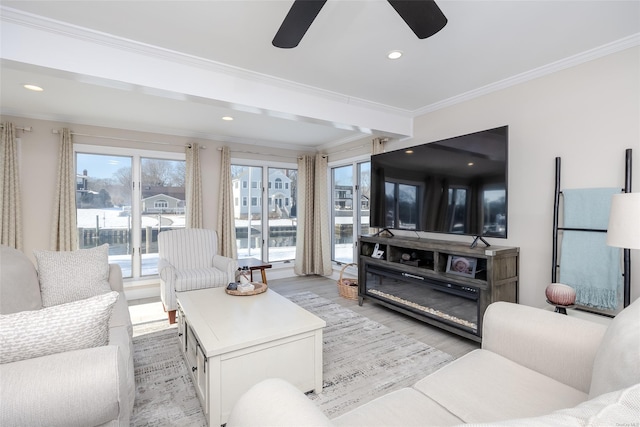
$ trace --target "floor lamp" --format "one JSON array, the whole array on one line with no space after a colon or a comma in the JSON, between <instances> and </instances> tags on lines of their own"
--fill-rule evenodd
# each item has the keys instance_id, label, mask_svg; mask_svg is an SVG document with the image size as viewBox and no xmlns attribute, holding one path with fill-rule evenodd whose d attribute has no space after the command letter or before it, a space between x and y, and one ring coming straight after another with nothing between
<instances>
[{"instance_id":1,"label":"floor lamp","mask_svg":"<svg viewBox=\"0 0 640 427\"><path fill-rule=\"evenodd\" d=\"M640 249L640 193L622 193L613 195L610 211L606 243L610 246L624 248L624 269L626 273L624 279L624 308L630 304L630 249Z\"/></svg>"}]
</instances>

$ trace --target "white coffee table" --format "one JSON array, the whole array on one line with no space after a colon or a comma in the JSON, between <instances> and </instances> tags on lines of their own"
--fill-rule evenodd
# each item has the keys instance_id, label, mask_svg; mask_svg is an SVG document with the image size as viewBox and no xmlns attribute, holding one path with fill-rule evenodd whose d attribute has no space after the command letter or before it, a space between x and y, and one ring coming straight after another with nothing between
<instances>
[{"instance_id":1,"label":"white coffee table","mask_svg":"<svg viewBox=\"0 0 640 427\"><path fill-rule=\"evenodd\" d=\"M209 425L216 426L226 423L230 412L237 399L253 385L264 379L276 377L285 379L304 391L322 391L322 330L326 325L325 321L303 309L270 289L261 294L249 296L234 296L226 294L224 287L178 293L178 326L183 352Z\"/></svg>"}]
</instances>

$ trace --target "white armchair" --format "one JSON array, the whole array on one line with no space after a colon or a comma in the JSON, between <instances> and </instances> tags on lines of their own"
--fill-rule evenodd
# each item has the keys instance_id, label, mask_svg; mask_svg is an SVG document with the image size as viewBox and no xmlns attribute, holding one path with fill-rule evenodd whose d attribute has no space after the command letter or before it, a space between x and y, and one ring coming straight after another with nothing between
<instances>
[{"instance_id":1,"label":"white armchair","mask_svg":"<svg viewBox=\"0 0 640 427\"><path fill-rule=\"evenodd\" d=\"M169 322L174 324L177 305L176 292L180 292L207 288L225 286L230 282L234 282L237 269L237 263L234 259L218 255L217 244L217 234L214 230L200 229L178 229L180 230L165 231L158 234L158 241L159 257L158 268L161 284L161 299L165 310L168 314Z\"/></svg>"}]
</instances>

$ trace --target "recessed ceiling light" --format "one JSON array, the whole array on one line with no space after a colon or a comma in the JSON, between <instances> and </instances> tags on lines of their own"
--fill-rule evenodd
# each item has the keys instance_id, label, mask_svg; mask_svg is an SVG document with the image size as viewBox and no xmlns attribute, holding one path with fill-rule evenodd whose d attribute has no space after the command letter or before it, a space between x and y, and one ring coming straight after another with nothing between
<instances>
[{"instance_id":1,"label":"recessed ceiling light","mask_svg":"<svg viewBox=\"0 0 640 427\"><path fill-rule=\"evenodd\" d=\"M403 52L398 50L393 50L395 51L390 51L387 56L388 58L393 60L398 59L403 55Z\"/></svg>"},{"instance_id":2,"label":"recessed ceiling light","mask_svg":"<svg viewBox=\"0 0 640 427\"><path fill-rule=\"evenodd\" d=\"M467 166L468 165L469 166L473 166L474 164L474 162L468 162Z\"/></svg>"},{"instance_id":3,"label":"recessed ceiling light","mask_svg":"<svg viewBox=\"0 0 640 427\"><path fill-rule=\"evenodd\" d=\"M222 120L227 121L233 121L234 119L233 117L229 116L224 116L223 115Z\"/></svg>"},{"instance_id":4,"label":"recessed ceiling light","mask_svg":"<svg viewBox=\"0 0 640 427\"><path fill-rule=\"evenodd\" d=\"M22 86L25 87L23 88L33 91L40 92L44 90L42 87L36 85L30 84L26 84Z\"/></svg>"},{"instance_id":5,"label":"recessed ceiling light","mask_svg":"<svg viewBox=\"0 0 640 427\"><path fill-rule=\"evenodd\" d=\"M409 149L404 152L407 154L413 154L414 151L410 149Z\"/></svg>"}]
</instances>

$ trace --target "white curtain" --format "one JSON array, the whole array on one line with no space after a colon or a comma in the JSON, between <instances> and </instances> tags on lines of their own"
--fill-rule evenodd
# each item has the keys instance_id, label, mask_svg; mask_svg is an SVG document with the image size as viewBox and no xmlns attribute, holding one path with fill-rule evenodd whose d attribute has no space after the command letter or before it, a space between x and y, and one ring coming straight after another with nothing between
<instances>
[{"instance_id":1,"label":"white curtain","mask_svg":"<svg viewBox=\"0 0 640 427\"><path fill-rule=\"evenodd\" d=\"M298 160L298 208L297 212L298 224L296 238L296 255L294 267L295 273L299 275L330 275L332 271L330 252L330 234L328 208L328 189L327 184L328 160L326 155L318 154L314 156L304 156Z\"/></svg>"},{"instance_id":2,"label":"white curtain","mask_svg":"<svg viewBox=\"0 0 640 427\"><path fill-rule=\"evenodd\" d=\"M186 158L186 226L188 228L203 228L203 212L202 187L200 161L200 147L198 143L193 143L186 147Z\"/></svg>"},{"instance_id":3,"label":"white curtain","mask_svg":"<svg viewBox=\"0 0 640 427\"><path fill-rule=\"evenodd\" d=\"M384 152L384 144L386 140L387 139L379 138L373 138L372 141L372 148L371 153L372 155L379 154Z\"/></svg>"},{"instance_id":4,"label":"white curtain","mask_svg":"<svg viewBox=\"0 0 640 427\"><path fill-rule=\"evenodd\" d=\"M22 226L21 203L19 175L18 154L18 150L15 135L15 128L13 123L3 123L2 127L0 160L0 164L2 169L0 175L0 208L2 215L0 229L0 244L8 246L17 249L22 250Z\"/></svg>"},{"instance_id":5,"label":"white curtain","mask_svg":"<svg viewBox=\"0 0 640 427\"><path fill-rule=\"evenodd\" d=\"M221 162L218 219L217 233L219 242L218 249L221 255L237 259L237 251L234 214L230 152L227 146L222 148L222 158Z\"/></svg>"},{"instance_id":6,"label":"white curtain","mask_svg":"<svg viewBox=\"0 0 640 427\"><path fill-rule=\"evenodd\" d=\"M62 251L69 251L78 249L76 209L76 175L74 165L73 145L71 132L67 127L60 131L59 153L58 160L58 172L56 194L56 198L53 211L51 250Z\"/></svg>"}]
</instances>

